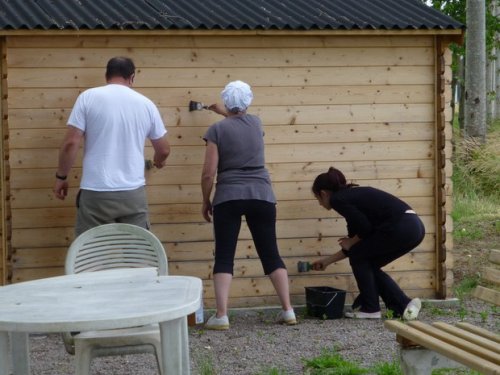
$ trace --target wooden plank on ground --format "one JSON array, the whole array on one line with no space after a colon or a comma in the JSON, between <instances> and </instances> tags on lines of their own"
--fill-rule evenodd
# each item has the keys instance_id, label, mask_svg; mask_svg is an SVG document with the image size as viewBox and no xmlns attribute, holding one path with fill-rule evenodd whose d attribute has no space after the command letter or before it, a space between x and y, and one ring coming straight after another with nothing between
<instances>
[{"instance_id":1,"label":"wooden plank on ground","mask_svg":"<svg viewBox=\"0 0 500 375\"><path fill-rule=\"evenodd\" d=\"M491 267L487 266L483 268L482 280L487 285L478 285L474 290L472 295L477 298L490 303L500 306L500 269L496 266L500 265L500 251L495 249L491 249L489 255L488 260L491 264Z\"/></svg>"},{"instance_id":2,"label":"wooden plank on ground","mask_svg":"<svg viewBox=\"0 0 500 375\"><path fill-rule=\"evenodd\" d=\"M386 320L384 324L386 328L414 342L467 366L486 375L498 375L500 372L500 366L486 360L448 343L434 337L430 336L415 328L396 320Z\"/></svg>"},{"instance_id":3,"label":"wooden plank on ground","mask_svg":"<svg viewBox=\"0 0 500 375\"><path fill-rule=\"evenodd\" d=\"M482 273L482 279L487 282L490 283L495 284L500 286L500 270L490 267L484 267Z\"/></svg>"},{"instance_id":4,"label":"wooden plank on ground","mask_svg":"<svg viewBox=\"0 0 500 375\"><path fill-rule=\"evenodd\" d=\"M490 249L489 262L499 265L500 265L500 250L498 250L492 249L491 251Z\"/></svg>"},{"instance_id":5,"label":"wooden plank on ground","mask_svg":"<svg viewBox=\"0 0 500 375\"><path fill-rule=\"evenodd\" d=\"M497 343L493 343L490 339L464 329L456 327L447 323L443 322L433 322L432 326L469 342L473 343L490 351L496 353L496 358L492 361L500 365L500 347Z\"/></svg>"},{"instance_id":6,"label":"wooden plank on ground","mask_svg":"<svg viewBox=\"0 0 500 375\"><path fill-rule=\"evenodd\" d=\"M482 336L488 339L496 342L500 344L500 335L494 333L483 328L475 326L469 323L465 322L460 322L456 323L457 328L458 327L473 333L479 336Z\"/></svg>"},{"instance_id":7,"label":"wooden plank on ground","mask_svg":"<svg viewBox=\"0 0 500 375\"><path fill-rule=\"evenodd\" d=\"M491 345L497 346L495 343L489 342L481 337L477 337L471 333L464 335L456 332L461 330L447 324L439 324L440 322L433 323L432 326L422 322L416 321L411 321L406 324L426 334L448 343L456 347L464 350L474 355L496 364L500 364L500 355Z\"/></svg>"},{"instance_id":8,"label":"wooden plank on ground","mask_svg":"<svg viewBox=\"0 0 500 375\"><path fill-rule=\"evenodd\" d=\"M474 289L474 290L472 294L474 297L490 303L492 303L498 306L500 306L500 292L496 290L479 285Z\"/></svg>"}]
</instances>

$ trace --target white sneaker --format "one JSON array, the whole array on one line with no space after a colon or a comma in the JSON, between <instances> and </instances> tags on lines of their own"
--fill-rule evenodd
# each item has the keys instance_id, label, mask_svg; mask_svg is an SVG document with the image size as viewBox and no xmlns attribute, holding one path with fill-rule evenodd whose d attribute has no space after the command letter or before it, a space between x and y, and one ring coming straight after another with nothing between
<instances>
[{"instance_id":1,"label":"white sneaker","mask_svg":"<svg viewBox=\"0 0 500 375\"><path fill-rule=\"evenodd\" d=\"M278 323L289 325L293 325L297 324L297 322L295 314L293 309L286 311L283 310L279 312L278 317Z\"/></svg>"},{"instance_id":2,"label":"white sneaker","mask_svg":"<svg viewBox=\"0 0 500 375\"><path fill-rule=\"evenodd\" d=\"M227 315L217 318L215 314L209 318L205 325L205 328L211 330L225 330L229 329L229 321Z\"/></svg>"},{"instance_id":3,"label":"white sneaker","mask_svg":"<svg viewBox=\"0 0 500 375\"><path fill-rule=\"evenodd\" d=\"M380 319L381 317L381 313L380 311L371 313L359 311L354 311L352 312L346 312L345 315L346 318L361 319Z\"/></svg>"},{"instance_id":4,"label":"white sneaker","mask_svg":"<svg viewBox=\"0 0 500 375\"><path fill-rule=\"evenodd\" d=\"M420 310L422 306L421 304L421 300L418 298L413 298L408 304L403 313L403 319L406 320L413 320L417 319Z\"/></svg>"}]
</instances>

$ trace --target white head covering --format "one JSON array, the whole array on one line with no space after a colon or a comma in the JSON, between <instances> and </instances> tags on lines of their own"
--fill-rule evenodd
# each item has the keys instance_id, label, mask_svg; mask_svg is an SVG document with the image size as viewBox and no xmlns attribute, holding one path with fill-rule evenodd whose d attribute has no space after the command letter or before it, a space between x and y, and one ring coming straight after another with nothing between
<instances>
[{"instance_id":1,"label":"white head covering","mask_svg":"<svg viewBox=\"0 0 500 375\"><path fill-rule=\"evenodd\" d=\"M225 105L230 111L234 111L236 108L240 111L245 111L249 107L251 103L253 98L253 94L250 86L246 83L238 80L228 83L224 89L221 93L221 97Z\"/></svg>"}]
</instances>

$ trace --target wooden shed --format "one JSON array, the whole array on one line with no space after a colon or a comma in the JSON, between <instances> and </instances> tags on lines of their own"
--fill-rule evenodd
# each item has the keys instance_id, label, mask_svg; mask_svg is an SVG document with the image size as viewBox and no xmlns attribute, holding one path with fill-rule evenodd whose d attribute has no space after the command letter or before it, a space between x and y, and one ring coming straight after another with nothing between
<instances>
[{"instance_id":1,"label":"wooden shed","mask_svg":"<svg viewBox=\"0 0 500 375\"><path fill-rule=\"evenodd\" d=\"M347 261L330 266L326 272L297 273L298 260L312 260L338 250L337 239L345 233L345 221L320 207L310 192L313 178L333 164L358 184L378 187L405 199L421 215L426 227L426 238L417 249L389 266L388 270L411 297L446 298L453 282L451 267L451 172L450 42L461 42L464 26L417 0L190 0L60 0L46 1L0 0L1 98L2 163L0 167L1 191L1 240L0 281L5 284L62 274L66 250L74 238L75 198L79 186L81 159L72 170L69 197L64 201L55 200L52 192L58 152L68 117L77 95L87 88L104 84L104 68L110 56L125 55L133 58L138 68L134 88L156 102L167 126L172 152L163 170L146 170L152 229L166 247L171 274L195 275L203 279L205 308L215 306L212 284L213 229L201 216L200 176L205 147L202 137L207 127L220 118L209 111L188 112L188 101L216 102L225 83L238 78L251 84L255 98L249 112L259 115L265 126L266 159L278 201L277 231L280 249L289 270L293 304L303 304L305 286L330 286L347 290L349 302L357 287ZM278 303L269 279L264 276L247 227L241 228L230 307L273 306ZM150 158L153 150L147 144L146 153Z\"/></svg>"}]
</instances>

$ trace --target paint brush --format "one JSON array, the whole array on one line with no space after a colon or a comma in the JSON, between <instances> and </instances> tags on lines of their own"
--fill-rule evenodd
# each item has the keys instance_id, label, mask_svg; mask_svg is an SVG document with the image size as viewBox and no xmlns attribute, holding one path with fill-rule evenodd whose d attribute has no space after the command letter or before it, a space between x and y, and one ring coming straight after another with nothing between
<instances>
[{"instance_id":1,"label":"paint brush","mask_svg":"<svg viewBox=\"0 0 500 375\"><path fill-rule=\"evenodd\" d=\"M145 169L147 170L151 170L154 166L154 164L152 160L148 159L146 160L145 161Z\"/></svg>"},{"instance_id":2,"label":"paint brush","mask_svg":"<svg viewBox=\"0 0 500 375\"><path fill-rule=\"evenodd\" d=\"M202 102L190 101L189 104L189 109L190 113L192 111L199 110L208 109L208 106L204 105Z\"/></svg>"}]
</instances>

